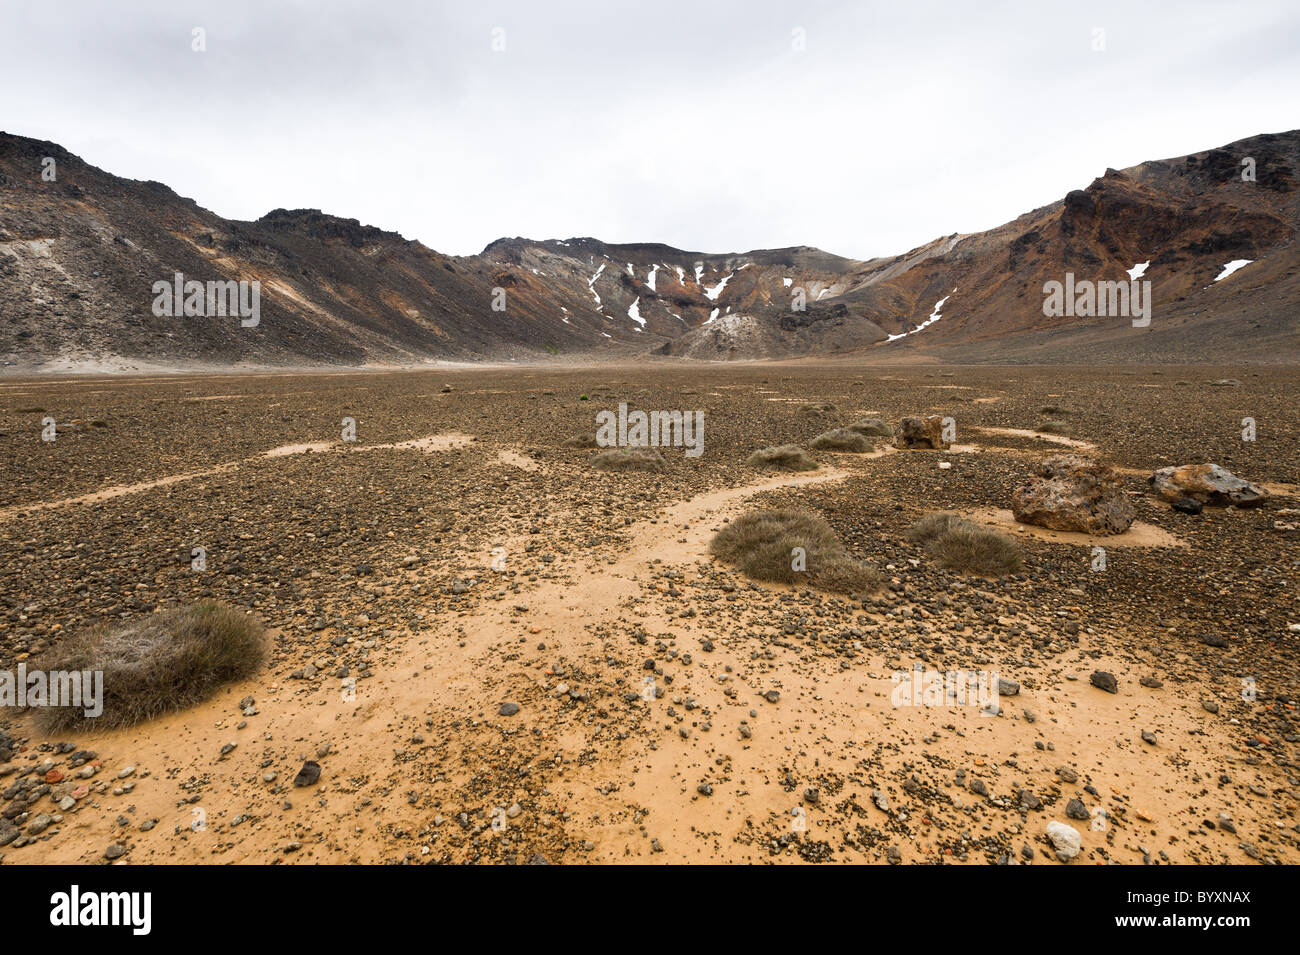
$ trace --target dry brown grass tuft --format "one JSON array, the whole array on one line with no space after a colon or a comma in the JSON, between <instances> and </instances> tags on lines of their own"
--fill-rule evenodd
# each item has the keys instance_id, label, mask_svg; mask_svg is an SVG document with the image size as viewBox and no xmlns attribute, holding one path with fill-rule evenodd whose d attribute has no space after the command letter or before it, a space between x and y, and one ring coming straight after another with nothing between
<instances>
[{"instance_id":1,"label":"dry brown grass tuft","mask_svg":"<svg viewBox=\"0 0 1300 955\"><path fill-rule=\"evenodd\" d=\"M825 432L812 439L810 447L817 450L857 453L865 453L874 449L874 443L869 438L858 432L847 428L841 428Z\"/></svg>"},{"instance_id":2,"label":"dry brown grass tuft","mask_svg":"<svg viewBox=\"0 0 1300 955\"><path fill-rule=\"evenodd\" d=\"M103 712L96 718L87 718L82 707L36 707L37 723L47 733L79 728L125 727L200 703L226 684L248 678L263 666L268 650L264 628L254 615L214 601L206 601L121 622L99 625L62 640L30 667L47 671L103 671Z\"/></svg>"},{"instance_id":3,"label":"dry brown grass tuft","mask_svg":"<svg viewBox=\"0 0 1300 955\"><path fill-rule=\"evenodd\" d=\"M790 471L807 471L817 469L817 465L805 451L797 445L790 444L759 449L750 455L746 462L750 467Z\"/></svg>"},{"instance_id":4,"label":"dry brown grass tuft","mask_svg":"<svg viewBox=\"0 0 1300 955\"><path fill-rule=\"evenodd\" d=\"M956 514L946 513L932 513L915 522L909 532L909 539L918 544L943 567L955 571L993 577L1014 573L1022 567L1023 561L1018 543L1006 536L978 525Z\"/></svg>"},{"instance_id":5,"label":"dry brown grass tuft","mask_svg":"<svg viewBox=\"0 0 1300 955\"><path fill-rule=\"evenodd\" d=\"M576 449L594 449L599 446L593 432L588 434L576 435L565 440L562 444L563 448Z\"/></svg>"},{"instance_id":6,"label":"dry brown grass tuft","mask_svg":"<svg viewBox=\"0 0 1300 955\"><path fill-rule=\"evenodd\" d=\"M747 576L756 580L789 583L805 583L834 592L855 594L877 589L884 579L874 568L854 561L848 556L831 528L823 518L813 512L792 510L763 510L743 515L720 530L711 543L709 551L722 560L736 566ZM796 548L804 550L803 569L797 569Z\"/></svg>"},{"instance_id":7,"label":"dry brown grass tuft","mask_svg":"<svg viewBox=\"0 0 1300 955\"><path fill-rule=\"evenodd\" d=\"M1049 420L1040 424L1036 427L1035 431L1039 433L1060 435L1064 435L1068 433L1068 426L1065 422L1057 420Z\"/></svg>"},{"instance_id":8,"label":"dry brown grass tuft","mask_svg":"<svg viewBox=\"0 0 1300 955\"><path fill-rule=\"evenodd\" d=\"M658 449L649 447L627 447L608 450L594 456L591 461L591 467L600 470L614 472L636 471L645 472L661 472L668 468L667 462Z\"/></svg>"}]
</instances>

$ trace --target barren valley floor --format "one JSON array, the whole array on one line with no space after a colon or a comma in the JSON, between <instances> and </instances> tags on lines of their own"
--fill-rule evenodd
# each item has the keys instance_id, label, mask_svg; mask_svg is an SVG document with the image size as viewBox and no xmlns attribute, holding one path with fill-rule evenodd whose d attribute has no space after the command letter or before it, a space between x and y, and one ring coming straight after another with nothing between
<instances>
[{"instance_id":1,"label":"barren valley floor","mask_svg":"<svg viewBox=\"0 0 1300 955\"><path fill-rule=\"evenodd\" d=\"M1044 830L1055 819L1082 833L1080 863L1300 862L1300 737L1297 733L1300 553L1300 371L1282 367L882 367L790 364L0 380L0 670L33 660L63 632L208 596L250 609L270 627L274 648L266 671L197 706L130 729L43 737L27 715L0 715L0 729L24 747L0 768L0 810L17 807L23 836L0 848L2 863L99 862L111 846L128 863L1026 862L1059 866ZM890 586L863 599L752 581L709 557L708 542L723 522L762 506L811 508L825 516L853 556L884 571ZM1094 538L1019 528L1002 513L1034 461L1065 449L1093 454L1123 470L1140 522L1120 537ZM568 438L595 432L595 413L622 403L638 408L705 412L703 455L666 448L666 474L600 473ZM950 414L959 434L951 451L816 452L819 470L778 476L745 466L754 448L807 440L857 417ZM957 511L1017 537L1025 570L999 580L942 570L906 537L909 525L930 511ZM1273 492L1266 508L1179 514L1144 492L1153 469L1210 460ZM992 717L971 706L893 706L894 674L923 670L993 672L1019 686ZM12 788L47 758L67 780L36 796ZM291 785L305 759L323 767L315 786ZM1033 433L1048 418L1067 423L1065 437ZM1117 677L1113 695L1089 683L1099 669ZM40 440L44 417L60 426L55 442ZM356 442L340 441L343 418L355 419ZM206 549L206 571L191 569L192 548ZM1257 422L1256 440L1241 440L1245 417ZM28 835L36 813L52 821Z\"/></svg>"}]
</instances>

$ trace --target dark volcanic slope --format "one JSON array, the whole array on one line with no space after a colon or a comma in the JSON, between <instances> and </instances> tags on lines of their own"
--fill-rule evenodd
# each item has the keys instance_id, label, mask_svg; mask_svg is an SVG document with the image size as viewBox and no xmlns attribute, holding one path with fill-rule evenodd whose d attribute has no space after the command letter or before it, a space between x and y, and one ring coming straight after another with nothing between
<instances>
[{"instance_id":1,"label":"dark volcanic slope","mask_svg":"<svg viewBox=\"0 0 1300 955\"><path fill-rule=\"evenodd\" d=\"M1135 362L1213 360L1294 361L1300 353L1300 276L1296 236L1300 221L1300 131L1254 137L1225 147L1177 159L1149 162L1122 171L1110 170L1086 188L988 232L942 237L900 256L863 263L838 279L825 296L814 290L807 314L769 309L739 309L720 326L699 328L666 345L665 353L698 357L763 357L857 351L875 360ZM1143 280L1151 281L1151 324L1135 329L1128 318L1045 317L1043 285L1072 273L1078 281L1128 281L1128 270L1149 261ZM1229 261L1254 260L1222 282L1214 281ZM1242 159L1255 159L1256 181L1242 181Z\"/></svg>"},{"instance_id":2,"label":"dark volcanic slope","mask_svg":"<svg viewBox=\"0 0 1300 955\"><path fill-rule=\"evenodd\" d=\"M124 180L90 166L57 145L0 133L0 299L7 319L0 328L0 364L67 368L70 364L128 359L132 363L297 365L543 357L560 354L616 355L648 351L735 308L765 307L788 298L783 279L790 278L825 296L843 289L835 283L860 263L806 248L723 255L686 252L661 245L606 245L592 239L540 242L500 239L478 256L450 257L386 231L311 210L276 210L254 222L227 221L158 183ZM258 280L262 288L260 324L246 329L235 319L154 316L153 283L179 272L196 281ZM57 180L42 180L44 158L55 159Z\"/></svg>"},{"instance_id":3,"label":"dark volcanic slope","mask_svg":"<svg viewBox=\"0 0 1300 955\"><path fill-rule=\"evenodd\" d=\"M0 367L360 364L647 354L714 360L867 354L872 360L1053 361L1294 361L1300 342L1294 311L1300 297L1295 236L1300 218L1300 131L1256 137L1208 152L1114 171L1057 202L985 233L946 236L898 257L859 262L806 247L718 255L685 251L659 244L607 244L591 238L556 240L500 239L475 256L448 257L393 233L311 210L276 210L254 222L227 221L157 183L125 180L96 169L54 144L0 134ZM1078 280L1115 281L1144 261L1153 303L1151 327L1135 329L1126 318L1044 317L1043 285L1072 271ZM234 318L164 318L152 314L152 284L179 271L188 279L260 281L261 323L246 329ZM1227 261L1254 260L1222 283L1213 281ZM1254 158L1258 181L1242 182L1241 160ZM57 162L57 181L43 181L44 158Z\"/></svg>"},{"instance_id":4,"label":"dark volcanic slope","mask_svg":"<svg viewBox=\"0 0 1300 955\"><path fill-rule=\"evenodd\" d=\"M952 237L943 250L892 276L868 268L842 299L893 334L915 329L946 295L941 319L924 329L878 348L881 357L912 351L975 360L1170 361L1196 359L1296 360L1300 336L1294 308L1300 301L1300 253L1295 242L1300 220L1300 131L1250 138L1223 148L1107 173L1084 189L987 233ZM1125 318L1044 317L1044 284L1072 272L1077 280L1128 281L1127 270L1149 261L1143 279L1151 282L1151 325L1137 329ZM1251 259L1252 263L1219 283L1214 281L1229 261ZM1256 182L1242 182L1242 159L1256 159Z\"/></svg>"},{"instance_id":5,"label":"dark volcanic slope","mask_svg":"<svg viewBox=\"0 0 1300 955\"><path fill-rule=\"evenodd\" d=\"M436 357L507 356L582 348L602 339L597 318L581 311L565 323L561 307L582 305L575 296L478 257L463 259L441 255L398 235L310 210L273 212L255 222L229 222L158 184L123 180L91 167L55 145L0 135L0 295L7 318L0 342L0 357L13 364L64 357L76 360L121 356L158 362L289 364L407 361ZM154 317L152 284L178 271L196 280L259 280L262 284L261 321L257 328L242 328L236 319ZM57 159L57 183L40 180L43 156ZM492 311L493 288L507 289L505 312Z\"/></svg>"}]
</instances>

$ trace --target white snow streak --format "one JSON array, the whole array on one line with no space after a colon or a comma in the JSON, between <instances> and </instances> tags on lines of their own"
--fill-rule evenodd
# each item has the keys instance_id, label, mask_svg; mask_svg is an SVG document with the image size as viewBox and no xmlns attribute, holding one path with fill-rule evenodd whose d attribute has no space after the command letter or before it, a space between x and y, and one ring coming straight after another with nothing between
<instances>
[{"instance_id":1,"label":"white snow streak","mask_svg":"<svg viewBox=\"0 0 1300 955\"><path fill-rule=\"evenodd\" d=\"M606 264L603 262L597 271L588 282L589 289L593 296L598 307L601 305L601 300L598 294L595 290L594 285L596 281L604 271Z\"/></svg>"},{"instance_id":2,"label":"white snow streak","mask_svg":"<svg viewBox=\"0 0 1300 955\"><path fill-rule=\"evenodd\" d=\"M1246 265L1251 264L1254 260L1243 260L1234 260L1224 265L1222 272L1213 280L1217 282L1228 277Z\"/></svg>"},{"instance_id":3,"label":"white snow streak","mask_svg":"<svg viewBox=\"0 0 1300 955\"><path fill-rule=\"evenodd\" d=\"M950 298L952 293L939 300L936 304L933 311L927 320L910 331L888 336L887 342L891 342L896 340L916 333L941 319L940 311L946 302Z\"/></svg>"}]
</instances>

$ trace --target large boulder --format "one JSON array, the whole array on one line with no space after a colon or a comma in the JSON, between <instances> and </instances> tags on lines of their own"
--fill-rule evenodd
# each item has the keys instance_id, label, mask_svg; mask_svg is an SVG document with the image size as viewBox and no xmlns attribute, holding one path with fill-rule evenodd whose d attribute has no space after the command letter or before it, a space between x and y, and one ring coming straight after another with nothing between
<instances>
[{"instance_id":1,"label":"large boulder","mask_svg":"<svg viewBox=\"0 0 1300 955\"><path fill-rule=\"evenodd\" d=\"M1259 486L1240 479L1216 464L1195 464L1191 465L1161 468L1148 479L1153 491L1160 498L1171 503L1188 498L1198 501L1203 505L1250 507L1260 506L1268 499L1268 492Z\"/></svg>"},{"instance_id":2,"label":"large boulder","mask_svg":"<svg viewBox=\"0 0 1300 955\"><path fill-rule=\"evenodd\" d=\"M1127 531L1135 517L1135 511L1116 474L1110 466L1074 455L1058 455L1037 463L1033 468L1034 477L1016 491L1012 499L1012 509L1016 521L1056 530L1102 535L1118 534Z\"/></svg>"},{"instance_id":3,"label":"large boulder","mask_svg":"<svg viewBox=\"0 0 1300 955\"><path fill-rule=\"evenodd\" d=\"M922 417L912 416L902 418L895 433L895 447L902 449L914 449L919 448L943 450L949 448L949 443L943 440L942 416L937 415L929 415Z\"/></svg>"}]
</instances>

